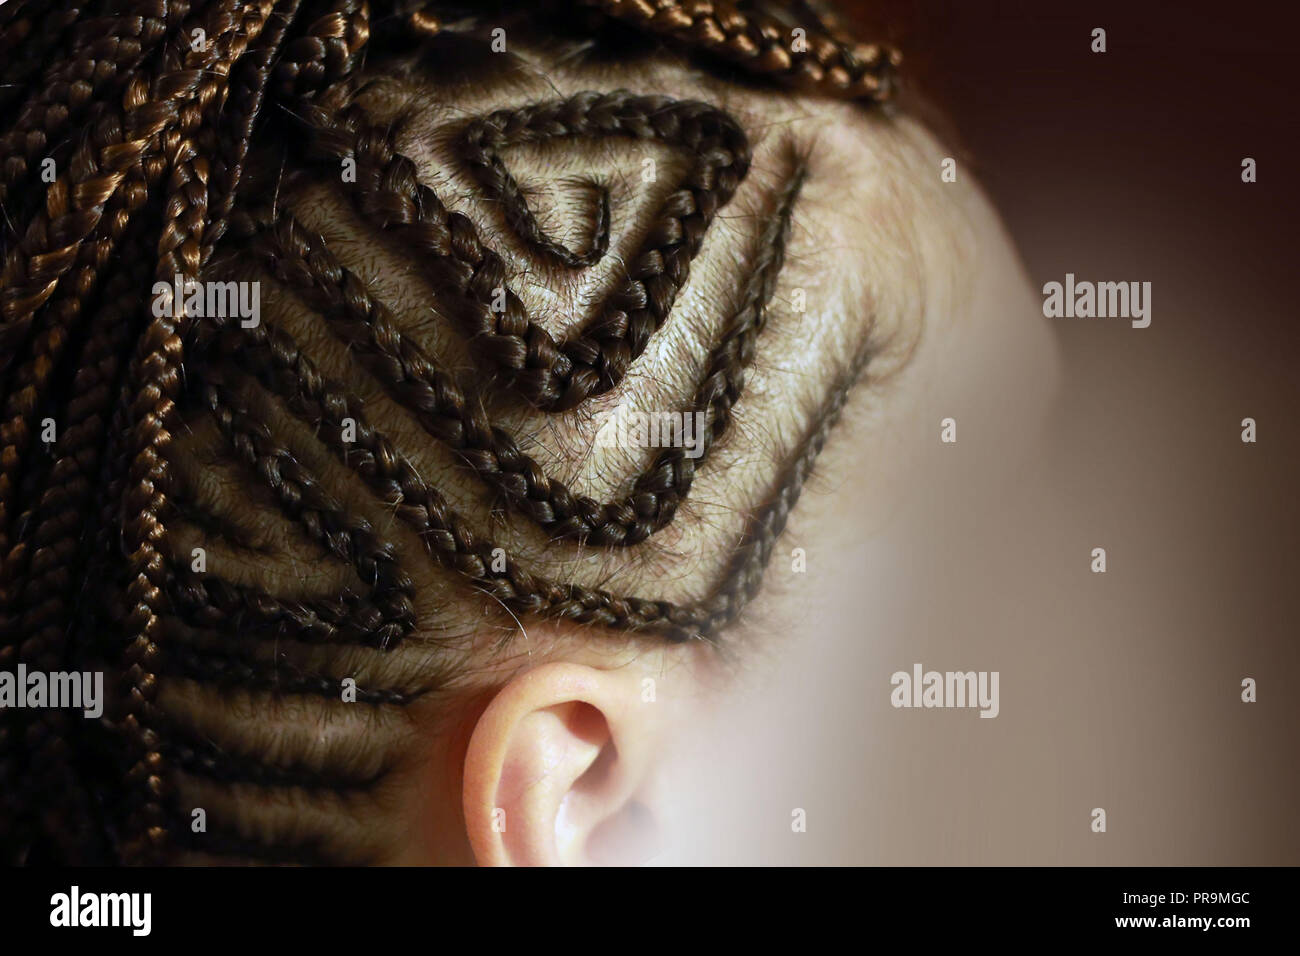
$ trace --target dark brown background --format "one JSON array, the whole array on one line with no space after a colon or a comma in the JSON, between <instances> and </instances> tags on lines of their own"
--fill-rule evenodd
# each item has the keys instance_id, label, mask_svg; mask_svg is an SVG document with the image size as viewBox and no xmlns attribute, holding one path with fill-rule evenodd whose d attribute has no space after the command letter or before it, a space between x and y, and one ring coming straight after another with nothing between
<instances>
[{"instance_id":1,"label":"dark brown background","mask_svg":"<svg viewBox=\"0 0 1300 956\"><path fill-rule=\"evenodd\" d=\"M1147 279L1156 264L1177 264L1180 276L1162 312L1185 301L1203 322L1197 330L1245 361L1296 356L1297 331L1290 317L1296 215L1300 210L1295 161L1300 142L1294 53L1300 19L1293 4L1081 2L844 0L842 8L857 15L863 38L886 37L904 50L906 82L925 102L911 102L952 146L959 161L982 180L1017 239L1032 277L1060 278L1066 268ZM1240 161L1247 155L1259 161L1259 181L1249 188L1240 181ZM1090 52L1094 27L1107 30L1108 53Z\"/></svg>"}]
</instances>

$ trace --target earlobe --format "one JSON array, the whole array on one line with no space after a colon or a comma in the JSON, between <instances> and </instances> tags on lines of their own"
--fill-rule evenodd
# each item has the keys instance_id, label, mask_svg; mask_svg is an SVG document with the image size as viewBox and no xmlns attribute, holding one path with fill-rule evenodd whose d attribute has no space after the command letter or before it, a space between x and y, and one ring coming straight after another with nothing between
<instances>
[{"instance_id":1,"label":"earlobe","mask_svg":"<svg viewBox=\"0 0 1300 956\"><path fill-rule=\"evenodd\" d=\"M653 840L654 820L644 798L658 748L660 729L655 709L641 705L639 674L633 668L604 670L571 663L550 663L516 676L500 690L477 721L465 757L463 799L468 838L480 865L572 865L642 862Z\"/></svg>"}]
</instances>

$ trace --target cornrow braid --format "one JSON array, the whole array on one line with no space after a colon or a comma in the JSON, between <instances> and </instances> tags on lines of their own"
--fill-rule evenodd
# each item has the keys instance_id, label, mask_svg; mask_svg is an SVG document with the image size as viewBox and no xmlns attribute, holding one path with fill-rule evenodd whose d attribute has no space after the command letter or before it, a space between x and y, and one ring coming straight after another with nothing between
<instances>
[{"instance_id":1,"label":"cornrow braid","mask_svg":"<svg viewBox=\"0 0 1300 956\"><path fill-rule=\"evenodd\" d=\"M751 155L745 135L730 117L707 105L617 91L609 94L581 93L569 99L497 114L467 129L463 143L471 164L498 189L510 189L491 174L495 151L507 144L543 141L560 136L580 137L618 135L673 144L696 160L679 189L667 198L627 273L627 278L576 337L560 343L527 315L524 305L505 283L506 266L500 255L484 245L473 223L462 214L450 212L430 188L419 182L413 163L395 150L391 134L368 123L362 110L352 107L335 114L323 107L305 112L315 154L335 164L347 158L356 162L357 174L352 194L360 212L381 229L395 233L421 254L425 269L482 360L501 371L509 384L539 409L562 412L616 386L667 317L710 223L747 173Z\"/></svg>"},{"instance_id":2,"label":"cornrow braid","mask_svg":"<svg viewBox=\"0 0 1300 956\"><path fill-rule=\"evenodd\" d=\"M393 622L391 614L361 595L346 590L327 600L296 601L280 599L260 589L232 584L214 575L201 575L186 569L178 569L169 583L169 594L176 608L187 612L195 625L219 630L248 639L264 640L284 637L315 644L361 644L385 647L400 639L409 628L405 621Z\"/></svg>"},{"instance_id":3,"label":"cornrow braid","mask_svg":"<svg viewBox=\"0 0 1300 956\"><path fill-rule=\"evenodd\" d=\"M393 546L376 534L365 519L349 514L293 455L274 440L270 427L219 385L208 385L205 398L216 422L239 456L273 492L283 511L301 524L311 539L353 566L362 582L374 581L373 607L379 610L382 621L368 636L380 648L392 647L414 627L413 586L397 562Z\"/></svg>"},{"instance_id":4,"label":"cornrow braid","mask_svg":"<svg viewBox=\"0 0 1300 956\"><path fill-rule=\"evenodd\" d=\"M707 104L623 91L589 92L471 118L453 132L456 160L532 256L565 269L588 267L610 255L609 189L595 183L594 228L578 250L545 233L503 158L515 146L601 137L660 144L685 156L683 178L656 213L618 286L574 335L558 340L533 320L507 282L507 264L468 217L450 211L397 146L397 131L374 123L356 101L361 63L374 51L402 51L477 25L436 3L378 0L358 0L14 0L0 8L0 356L0 667L106 667L116 685L101 721L7 709L0 724L0 847L9 861L150 862L181 852L269 862L365 862L366 852L335 848L321 835L274 839L219 819L195 834L177 803L176 776L265 789L358 792L376 788L393 764L389 756L360 770L219 746L163 702L162 681L194 682L207 689L329 702L348 692L376 713L394 714L437 687L427 670L348 685L338 652L385 660L419 630L414 586L391 541L354 513L274 433L266 401L278 402L417 538L435 566L519 616L558 619L679 640L714 639L750 600L815 459L868 355L854 360L740 538L726 575L705 598L684 605L546 577L481 533L367 416L363 401L320 371L283 327L244 328L151 305L150 282L189 281L252 252L277 280L313 307L372 377L470 472L552 538L581 546L635 546L672 522L710 448L728 429L773 298L806 168L797 157L751 248L750 267L687 406L708 419L701 459L665 448L609 502L581 496L545 472L485 410L485 395L518 396L545 414L570 410L618 386L670 316L709 226L748 175L752 155L745 132L731 115ZM548 0L545 7L584 30L605 20L769 80L875 104L893 95L896 54L851 43L831 18L795 11L808 45L791 43L792 17L766 5L662 0ZM176 459L183 407L211 421L236 468L262 486L276 512L357 582L320 597L281 595L188 567L171 532L197 506ZM482 368L468 388L400 328L393 310L269 195L307 181L312 167L351 157L359 174L344 190L364 220L408 244ZM36 424L48 417L57 425L53 442L39 441ZM279 178L267 159L279 153L295 168Z\"/></svg>"},{"instance_id":5,"label":"cornrow braid","mask_svg":"<svg viewBox=\"0 0 1300 956\"><path fill-rule=\"evenodd\" d=\"M488 420L479 403L466 400L449 373L394 327L390 312L355 276L335 261L320 237L308 234L289 213L274 221L272 235L260 245L271 272L312 303L329 321L330 328L351 348L356 350L379 380L388 384L396 399L414 411L431 435L450 446L478 475L555 538L571 537L597 545L634 545L668 524L690 489L695 469L730 422L730 410L743 390L743 371L753 359L755 339L765 324L766 308L774 291L795 202L806 177L806 166L795 162L756 251L755 262L739 308L725 330L689 410L710 416L698 462L690 460L682 448L666 448L645 472L636 477L631 493L621 501L601 504L590 498L573 495L563 482L547 477L540 465L520 450L514 437ZM429 187L410 182L407 204L427 212L437 200ZM411 161L395 153L390 168L411 169ZM403 176L383 176L391 191L408 182ZM381 200L384 209L399 205Z\"/></svg>"}]
</instances>

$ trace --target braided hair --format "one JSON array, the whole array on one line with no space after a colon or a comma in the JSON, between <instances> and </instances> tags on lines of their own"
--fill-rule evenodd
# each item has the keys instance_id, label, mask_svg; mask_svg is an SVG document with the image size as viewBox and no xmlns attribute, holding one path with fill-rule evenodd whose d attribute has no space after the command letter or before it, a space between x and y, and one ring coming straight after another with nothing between
<instances>
[{"instance_id":1,"label":"braided hair","mask_svg":"<svg viewBox=\"0 0 1300 956\"><path fill-rule=\"evenodd\" d=\"M729 114L706 104L626 91L585 92L470 119L453 144L468 174L527 250L558 269L582 269L606 257L610 240L609 195L599 195L591 235L578 251L547 234L501 156L510 147L581 136L660 144L686 157L681 183L664 201L610 292L572 335L553 337L510 287L508 265L467 215L451 210L401 151L396 128L371 118L358 95L363 62L510 15L512 4L470 18L448 4L358 0L12 0L0 8L0 253L0 670L103 669L112 685L102 720L73 720L62 710L5 710L0 728L0 847L9 861L154 862L187 847L220 857L315 862L335 859L318 842L261 839L232 827L195 834L175 800L176 773L266 787L370 788L384 776L383 759L355 771L264 760L215 743L159 702L162 680L177 677L232 690L339 699L343 679L326 667L285 669L269 645L283 637L313 649L389 654L416 630L418 595L395 544L337 495L223 367L234 366L308 429L420 542L430 561L516 615L561 619L680 640L712 639L747 603L863 360L852 363L736 547L726 578L702 600L681 604L548 578L459 512L367 414L363 400L312 360L286 328L149 308L152 284L195 280L232 256L267 275L308 305L388 395L516 516L554 541L619 550L644 542L671 523L715 442L729 429L780 272L793 209L808 172L797 156L760 233L747 279L687 407L706 417L700 457L666 447L610 501L580 495L547 471L489 411L488 392L550 414L570 410L616 388L669 318L710 225L750 170L747 134ZM897 53L853 41L823 9L707 0L557 0L550 11L579 31L651 36L721 68L873 106L894 95ZM314 547L350 568L350 584L325 597L285 597L178 561L172 530L192 501L176 438L190 409L209 419L229 451ZM392 308L275 195L344 161L356 169L339 188L360 219L409 250L482 374L474 388L398 324ZM374 708L401 707L422 695L422 682L374 678L353 699ZM264 163L270 141L284 144L291 170ZM792 22L806 26L806 43L790 44Z\"/></svg>"}]
</instances>

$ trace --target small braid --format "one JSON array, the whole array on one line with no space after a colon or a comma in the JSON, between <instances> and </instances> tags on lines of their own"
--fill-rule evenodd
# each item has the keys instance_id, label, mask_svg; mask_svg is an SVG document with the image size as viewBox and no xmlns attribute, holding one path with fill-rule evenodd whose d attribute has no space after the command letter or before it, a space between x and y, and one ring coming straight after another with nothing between
<instances>
[{"instance_id":1,"label":"small braid","mask_svg":"<svg viewBox=\"0 0 1300 956\"><path fill-rule=\"evenodd\" d=\"M313 20L307 32L286 45L274 76L274 82L280 94L290 100L310 99L320 90L351 75L369 39L369 5L363 0L327 0L314 4L308 15Z\"/></svg>"},{"instance_id":2,"label":"small braid","mask_svg":"<svg viewBox=\"0 0 1300 956\"><path fill-rule=\"evenodd\" d=\"M899 51L872 44L846 45L832 36L806 35L804 49L795 44L790 28L773 16L759 12L744 12L739 3L728 0L581 0L606 15L714 55L759 74L821 93L882 103L892 98L896 89L896 72L903 59ZM821 25L817 17L808 25Z\"/></svg>"},{"instance_id":3,"label":"small braid","mask_svg":"<svg viewBox=\"0 0 1300 956\"><path fill-rule=\"evenodd\" d=\"M169 595L175 607L189 614L194 624L253 640L288 638L311 644L352 644L383 647L397 643L409 628L404 623L394 623L391 616L369 599L347 590L327 599L296 601L279 599L259 589L232 584L214 575L202 575L179 567L169 583Z\"/></svg>"},{"instance_id":4,"label":"small braid","mask_svg":"<svg viewBox=\"0 0 1300 956\"><path fill-rule=\"evenodd\" d=\"M578 268L590 266L600 261L608 251L610 236L610 194L607 187L598 186L599 197L596 221L588 252L576 253L546 235L532 212L522 191L502 160L500 150L510 144L503 139L503 130L492 125L493 116L472 121L462 134L460 142L462 156L489 201L500 204L507 223L531 251L544 259L548 258L568 268ZM510 111L500 111L502 116L511 115Z\"/></svg>"},{"instance_id":5,"label":"small braid","mask_svg":"<svg viewBox=\"0 0 1300 956\"><path fill-rule=\"evenodd\" d=\"M214 151L212 202L211 214L205 230L202 264L206 265L213 250L226 233L252 139L253 125L260 114L273 73L272 65L303 0L280 0L273 11L269 22L248 56L237 63L233 69L228 102L221 104L228 123L209 122L205 129L220 131L220 144Z\"/></svg>"}]
</instances>

